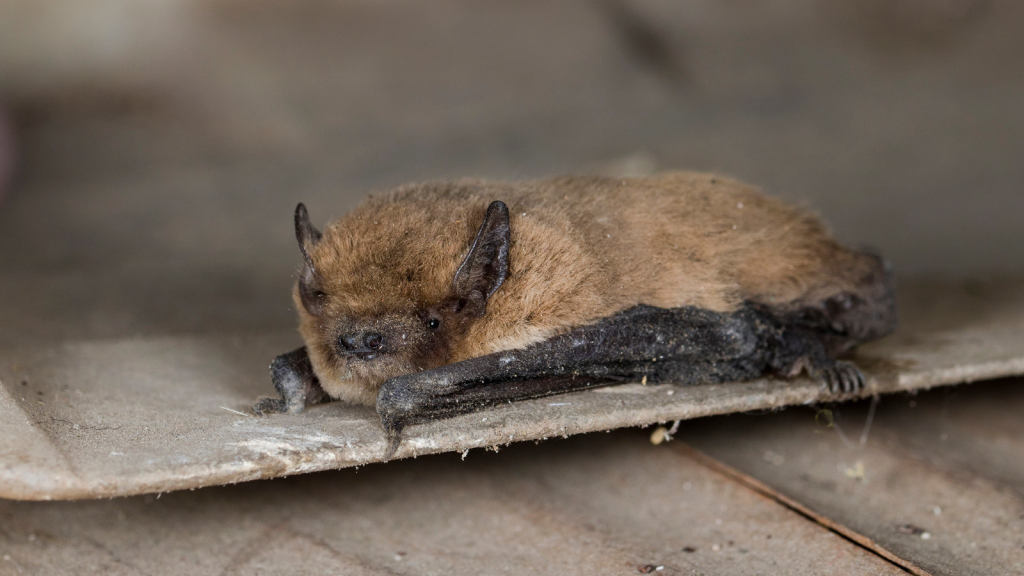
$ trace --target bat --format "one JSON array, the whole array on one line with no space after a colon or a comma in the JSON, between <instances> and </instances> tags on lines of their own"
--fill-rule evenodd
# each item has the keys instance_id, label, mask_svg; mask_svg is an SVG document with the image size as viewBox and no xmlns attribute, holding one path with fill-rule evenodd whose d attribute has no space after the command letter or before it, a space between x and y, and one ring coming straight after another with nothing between
<instances>
[{"instance_id":1,"label":"bat","mask_svg":"<svg viewBox=\"0 0 1024 576\"><path fill-rule=\"evenodd\" d=\"M563 177L521 182L466 180L412 184L370 198L350 213L318 232L301 203L295 211L295 232L304 263L292 293L305 346L277 357L271 365L272 381L281 398L263 398L254 407L255 413L301 412L305 406L335 400L375 406L389 441L387 457L394 455L405 427L478 410L495 404L641 380L690 384L741 381L769 374L789 379L805 373L836 394L854 393L864 386L864 374L851 362L836 358L860 344L889 335L898 326L891 269L879 255L839 245L816 215L765 195L747 184L715 174L675 172L644 178Z\"/></svg>"}]
</instances>

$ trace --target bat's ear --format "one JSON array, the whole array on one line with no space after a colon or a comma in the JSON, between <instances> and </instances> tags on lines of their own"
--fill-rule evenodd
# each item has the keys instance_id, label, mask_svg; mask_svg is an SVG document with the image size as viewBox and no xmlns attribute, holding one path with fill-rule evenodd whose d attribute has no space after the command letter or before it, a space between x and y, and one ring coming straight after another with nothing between
<instances>
[{"instance_id":1,"label":"bat's ear","mask_svg":"<svg viewBox=\"0 0 1024 576\"><path fill-rule=\"evenodd\" d=\"M322 235L311 223L306 207L301 202L296 207L294 219L296 237L304 259L309 268L313 268L313 264L309 254L309 250L318 243Z\"/></svg>"},{"instance_id":2,"label":"bat's ear","mask_svg":"<svg viewBox=\"0 0 1024 576\"><path fill-rule=\"evenodd\" d=\"M452 285L452 291L461 303L461 307L482 315L485 310L487 301L502 284L507 276L510 241L509 210L505 203L495 200L488 207L481 225L466 257L457 270Z\"/></svg>"},{"instance_id":3,"label":"bat's ear","mask_svg":"<svg viewBox=\"0 0 1024 576\"><path fill-rule=\"evenodd\" d=\"M294 221L296 237L306 264L299 279L299 291L300 299L305 309L314 316L319 316L322 310L325 295L319 290L314 266L310 254L310 249L316 245L321 239L321 233L311 224L307 210L303 203L299 203L296 208Z\"/></svg>"}]
</instances>

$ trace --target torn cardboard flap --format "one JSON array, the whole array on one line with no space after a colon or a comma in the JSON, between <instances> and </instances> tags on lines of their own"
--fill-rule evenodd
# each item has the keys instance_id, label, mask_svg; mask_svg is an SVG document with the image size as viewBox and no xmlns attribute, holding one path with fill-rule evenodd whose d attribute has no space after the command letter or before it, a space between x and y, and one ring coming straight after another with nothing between
<instances>
[{"instance_id":1,"label":"torn cardboard flap","mask_svg":"<svg viewBox=\"0 0 1024 576\"><path fill-rule=\"evenodd\" d=\"M386 442L373 408L335 403L312 407L301 415L252 416L250 408L255 398L272 393L266 367L275 355L299 344L293 333L272 333L81 341L4 350L0 355L0 497L31 500L98 498L191 488L375 463L382 459ZM533 440L733 412L766 409L831 400L814 382L763 379L750 382L690 387L632 384L532 400L407 429L397 457L491 447L524 440ZM936 283L914 284L900 291L904 325L894 337L859 349L855 359L869 377L864 396L1024 374L1024 291L1022 282L1006 280L988 284L983 290Z\"/></svg>"}]
</instances>

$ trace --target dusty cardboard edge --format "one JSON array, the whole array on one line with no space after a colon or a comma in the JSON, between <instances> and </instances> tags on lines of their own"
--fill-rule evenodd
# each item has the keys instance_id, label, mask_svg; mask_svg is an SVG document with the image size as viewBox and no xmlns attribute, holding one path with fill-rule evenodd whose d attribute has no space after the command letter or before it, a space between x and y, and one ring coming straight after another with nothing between
<instances>
[{"instance_id":1,"label":"dusty cardboard edge","mask_svg":"<svg viewBox=\"0 0 1024 576\"><path fill-rule=\"evenodd\" d=\"M1024 375L1024 356L966 367L938 368L919 372L869 373L867 386L862 393L840 396L822 391L816 383L806 380L788 382L763 379L742 383L716 385L742 389L715 399L726 401L715 404L700 398L655 407L593 413L582 423L572 417L539 421L537 427L518 437L508 434L515 424L508 423L481 431L468 428L461 430L454 442L440 445L428 424L411 429L396 459L506 445L512 442L539 440L628 427L641 427L670 421L754 410L778 409L789 406L856 400L878 394L898 393L983 380ZM50 490L39 490L38 476L48 472L22 467L13 474L0 475L0 498L16 500L73 500L107 498L166 492L288 476L297 474L362 466L382 462L384 436L372 446L364 446L364 459L342 459L331 449L312 451L310 459L297 465L288 463L286 457L277 458L280 466L268 467L257 458L219 464L179 468L158 480L150 473L127 477L108 478L102 477L85 482L77 476L70 476L49 484ZM598 391L587 391L576 394L594 394ZM263 454L267 458L275 459L273 454Z\"/></svg>"}]
</instances>

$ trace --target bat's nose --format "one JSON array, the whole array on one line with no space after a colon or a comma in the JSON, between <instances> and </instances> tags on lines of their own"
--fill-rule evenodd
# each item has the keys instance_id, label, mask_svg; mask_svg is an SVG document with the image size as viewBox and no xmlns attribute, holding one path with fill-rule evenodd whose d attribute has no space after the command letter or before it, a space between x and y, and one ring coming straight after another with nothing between
<instances>
[{"instance_id":1,"label":"bat's nose","mask_svg":"<svg viewBox=\"0 0 1024 576\"><path fill-rule=\"evenodd\" d=\"M384 339L383 335L377 332L357 332L340 336L338 340L341 351L346 354L359 357L365 359L369 359L375 356L383 347L384 343Z\"/></svg>"}]
</instances>

